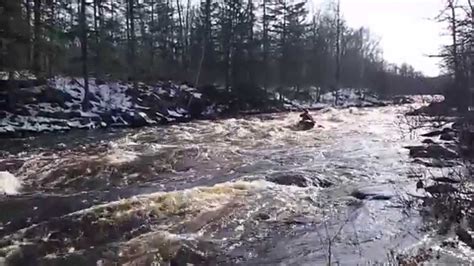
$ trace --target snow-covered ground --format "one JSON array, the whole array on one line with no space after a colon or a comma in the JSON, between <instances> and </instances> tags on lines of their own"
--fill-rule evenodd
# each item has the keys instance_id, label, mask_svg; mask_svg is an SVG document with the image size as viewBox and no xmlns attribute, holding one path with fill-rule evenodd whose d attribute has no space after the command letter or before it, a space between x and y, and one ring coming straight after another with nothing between
<instances>
[{"instance_id":1,"label":"snow-covered ground","mask_svg":"<svg viewBox=\"0 0 474 266\"><path fill-rule=\"evenodd\" d=\"M310 102L306 102L295 100L291 100L283 97L285 102L286 102L285 107L292 109L296 108L319 109L335 106L336 102L336 96L337 98L337 106L342 107L367 107L383 105L383 102L379 100L376 96L372 94L367 90L359 89L344 88L339 90L336 92L328 92L321 94L319 103L318 101Z\"/></svg>"},{"instance_id":2,"label":"snow-covered ground","mask_svg":"<svg viewBox=\"0 0 474 266\"><path fill-rule=\"evenodd\" d=\"M90 105L87 111L83 111L82 103L85 96L84 89L84 80L80 78L57 77L48 81L47 85L24 89L20 89L19 95L28 95L28 101L14 112L0 111L0 134L4 133L21 131L38 132L64 130L75 128L93 128L113 126L138 126L189 119L189 104L193 101L201 101L201 95L197 90L186 85L179 85L171 83L159 83L152 85L138 83L138 90L134 90L132 83L112 82L100 82L94 79L89 80L89 93Z\"/></svg>"},{"instance_id":3,"label":"snow-covered ground","mask_svg":"<svg viewBox=\"0 0 474 266\"><path fill-rule=\"evenodd\" d=\"M13 111L0 111L0 135L9 135L19 132L34 132L63 131L76 128L87 129L115 126L129 126L134 127L178 121L187 121L196 117L214 117L226 111L226 106L210 101L195 88L170 82L162 82L150 85L151 84L138 83L136 90L132 83L116 81L102 81L91 78L89 82L89 107L84 110L83 105L85 94L83 78L56 77L47 81L47 84L26 88L20 88L16 94L17 108ZM352 89L340 89L338 93L330 92L321 95L319 102L290 100L275 94L275 99L283 99L284 104L276 103L281 110L297 110L302 108L317 109L333 106L338 98L337 105L343 107L355 107L378 106L384 104L366 90Z\"/></svg>"}]
</instances>

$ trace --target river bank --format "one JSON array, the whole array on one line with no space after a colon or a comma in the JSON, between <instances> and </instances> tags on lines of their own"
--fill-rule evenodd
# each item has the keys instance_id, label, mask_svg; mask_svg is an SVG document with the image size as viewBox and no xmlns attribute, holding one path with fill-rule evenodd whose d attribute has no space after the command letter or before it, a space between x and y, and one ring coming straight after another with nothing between
<instances>
[{"instance_id":1,"label":"river bank","mask_svg":"<svg viewBox=\"0 0 474 266\"><path fill-rule=\"evenodd\" d=\"M423 167L413 171L412 177L417 180L415 193L408 195L413 199L407 202L410 206L418 208L428 231L432 231L433 236L438 239L438 243L433 242L431 238L423 241L418 244L419 250L410 256L401 256L402 260L413 263L434 262L442 256L455 257L458 250L465 250L466 254L474 254L474 214L473 210L474 198L474 181L472 177L473 145L473 121L468 114L460 114L451 108L444 102L437 102L408 112L408 119L411 130L418 132L421 137L419 145L405 147L410 151L409 155L413 158L413 162ZM443 263L454 263L448 260Z\"/></svg>"},{"instance_id":2,"label":"river bank","mask_svg":"<svg viewBox=\"0 0 474 266\"><path fill-rule=\"evenodd\" d=\"M6 94L0 104L0 136L5 137L22 136L45 132L67 131L71 129L86 129L120 127L137 127L170 124L178 122L188 122L195 119L210 119L231 117L254 114L297 110L303 108L315 110L333 105L335 96L332 92L321 95L319 102L303 102L282 97L264 91L260 88L250 86L241 88L236 92L231 92L212 86L208 86L197 89L184 84L169 82L163 82L152 84L138 83L136 90L132 83L116 81L104 81L91 78L89 82L89 105L84 110L83 101L84 97L83 80L79 78L61 77L55 77L42 84L26 82L10 96L15 100L14 108L8 107ZM338 93L339 106L346 107L355 106L360 107L381 106L387 104L362 90L354 90L344 89Z\"/></svg>"}]
</instances>

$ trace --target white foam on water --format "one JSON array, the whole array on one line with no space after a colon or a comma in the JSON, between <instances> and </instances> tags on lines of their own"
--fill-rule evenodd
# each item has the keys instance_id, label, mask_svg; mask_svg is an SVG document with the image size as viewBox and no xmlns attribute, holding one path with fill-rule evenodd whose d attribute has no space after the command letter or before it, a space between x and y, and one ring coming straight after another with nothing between
<instances>
[{"instance_id":1,"label":"white foam on water","mask_svg":"<svg viewBox=\"0 0 474 266\"><path fill-rule=\"evenodd\" d=\"M21 181L12 174L6 171L0 171L0 193L8 195L14 195L18 194L22 187Z\"/></svg>"},{"instance_id":2,"label":"white foam on water","mask_svg":"<svg viewBox=\"0 0 474 266\"><path fill-rule=\"evenodd\" d=\"M134 152L122 150L121 149L117 149L112 151L112 153L106 156L106 160L112 165L120 165L126 163L132 162L138 158L138 154Z\"/></svg>"}]
</instances>

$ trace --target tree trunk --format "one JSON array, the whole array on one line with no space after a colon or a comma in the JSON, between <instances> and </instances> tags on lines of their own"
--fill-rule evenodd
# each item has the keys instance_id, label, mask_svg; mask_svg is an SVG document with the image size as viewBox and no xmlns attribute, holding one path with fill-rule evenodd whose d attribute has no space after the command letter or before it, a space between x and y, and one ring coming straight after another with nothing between
<instances>
[{"instance_id":1,"label":"tree trunk","mask_svg":"<svg viewBox=\"0 0 474 266\"><path fill-rule=\"evenodd\" d=\"M133 101L135 104L135 93L137 93L138 86L137 82L137 78L136 75L137 75L136 68L136 51L135 44L136 46L135 27L135 13L134 15L135 7L135 3L134 5L135 0L128 0L129 6L129 11L130 33L130 40L129 44L130 52L130 58L131 74L131 78L133 82L133 86L134 90L133 94Z\"/></svg>"},{"instance_id":2,"label":"tree trunk","mask_svg":"<svg viewBox=\"0 0 474 266\"><path fill-rule=\"evenodd\" d=\"M211 38L211 0L206 0L205 5L205 31L203 35L202 50L201 57L199 63L195 81L195 86L199 86L200 78L203 66L206 58L206 54L208 53L209 45L209 41Z\"/></svg>"},{"instance_id":3,"label":"tree trunk","mask_svg":"<svg viewBox=\"0 0 474 266\"><path fill-rule=\"evenodd\" d=\"M100 56L101 53L100 48L100 34L99 23L100 15L99 17L100 10L99 12L100 6L100 0L94 0L93 3L94 26L95 48L95 52L94 61L96 78L100 78L102 76L101 74L102 70Z\"/></svg>"},{"instance_id":4,"label":"tree trunk","mask_svg":"<svg viewBox=\"0 0 474 266\"><path fill-rule=\"evenodd\" d=\"M186 79L189 79L189 73L190 55L190 22L191 4L191 0L187 0L186 16L185 27L186 27L185 32L185 37L184 35L185 41L185 46L184 50L185 52L185 56L183 66Z\"/></svg>"},{"instance_id":5,"label":"tree trunk","mask_svg":"<svg viewBox=\"0 0 474 266\"><path fill-rule=\"evenodd\" d=\"M47 69L48 77L52 77L53 75L54 60L55 56L54 52L54 45L50 45L47 50ZM50 4L51 17L50 20L53 25L55 24L56 14L55 3L56 5L55 0L51 0L49 4Z\"/></svg>"},{"instance_id":6,"label":"tree trunk","mask_svg":"<svg viewBox=\"0 0 474 266\"><path fill-rule=\"evenodd\" d=\"M455 104L460 112L467 111L468 106L467 101L468 96L467 93L467 87L465 83L465 76L462 69L460 67L460 60L458 50L458 44L457 35L458 33L456 7L454 1L455 0L448 0L448 7L451 13L450 22L451 30L452 46L451 55L453 59L454 69L454 98Z\"/></svg>"},{"instance_id":7,"label":"tree trunk","mask_svg":"<svg viewBox=\"0 0 474 266\"><path fill-rule=\"evenodd\" d=\"M247 65L247 69L248 81L252 84L256 83L255 82L255 68L254 61L255 63L254 56L255 41L254 38L254 8L253 1L249 0L248 5L247 15L249 16L249 20L246 22L248 23L247 27L249 32L248 32Z\"/></svg>"},{"instance_id":8,"label":"tree trunk","mask_svg":"<svg viewBox=\"0 0 474 266\"><path fill-rule=\"evenodd\" d=\"M131 57L130 50L131 50L130 47L130 11L129 12L130 7L129 2L127 2L132 0L127 0L126 11L126 16L125 14L126 20L126 31L127 45L126 58L128 63L130 63L130 55Z\"/></svg>"},{"instance_id":9,"label":"tree trunk","mask_svg":"<svg viewBox=\"0 0 474 266\"><path fill-rule=\"evenodd\" d=\"M31 5L30 0L25 0L26 13L27 31L27 51L26 56L27 58L26 63L28 67L28 68L32 68L32 40L31 21L31 14L32 16Z\"/></svg>"},{"instance_id":10,"label":"tree trunk","mask_svg":"<svg viewBox=\"0 0 474 266\"><path fill-rule=\"evenodd\" d=\"M80 26L81 30L81 49L82 69L82 73L84 80L84 99L82 103L83 109L87 111L89 108L89 89L88 68L87 64L88 58L88 32L87 28L86 7L86 0L81 0Z\"/></svg>"},{"instance_id":11,"label":"tree trunk","mask_svg":"<svg viewBox=\"0 0 474 266\"><path fill-rule=\"evenodd\" d=\"M155 13L155 0L152 0L151 3L151 19L150 36L149 40L150 42L150 65L151 73L149 74L153 73L155 54Z\"/></svg>"},{"instance_id":12,"label":"tree trunk","mask_svg":"<svg viewBox=\"0 0 474 266\"><path fill-rule=\"evenodd\" d=\"M470 16L471 26L470 30L469 51L469 57L471 65L470 64L470 68L469 87L468 85L470 95L469 96L469 106L473 106L473 101L472 97L473 97L471 89L472 89L474 81L474 29L474 6L472 2L472 0L468 0L468 3L470 11Z\"/></svg>"},{"instance_id":13,"label":"tree trunk","mask_svg":"<svg viewBox=\"0 0 474 266\"><path fill-rule=\"evenodd\" d=\"M183 23L182 12L181 7L180 0L176 0L177 10L178 14L179 26L179 37L178 44L179 42L178 48L179 46L179 52L177 52L178 56L178 61L181 67L183 64L183 49L182 49L184 45L183 44Z\"/></svg>"},{"instance_id":14,"label":"tree trunk","mask_svg":"<svg viewBox=\"0 0 474 266\"><path fill-rule=\"evenodd\" d=\"M340 0L338 0L337 4L336 15L336 61L335 82L335 101L334 103L337 107L338 103L338 93L340 85L340 74L341 68L340 64L341 58L341 28L340 7Z\"/></svg>"},{"instance_id":15,"label":"tree trunk","mask_svg":"<svg viewBox=\"0 0 474 266\"><path fill-rule=\"evenodd\" d=\"M33 71L36 76L39 76L41 69L40 63L41 57L41 4L41 0L34 0L34 40L33 61Z\"/></svg>"},{"instance_id":16,"label":"tree trunk","mask_svg":"<svg viewBox=\"0 0 474 266\"><path fill-rule=\"evenodd\" d=\"M267 5L267 1L269 0L263 0L263 86L265 90L267 90L268 84L268 51L269 47L268 40L268 22Z\"/></svg>"},{"instance_id":17,"label":"tree trunk","mask_svg":"<svg viewBox=\"0 0 474 266\"><path fill-rule=\"evenodd\" d=\"M111 11L110 9L111 17L111 21L114 22L115 22L115 7L114 0L111 0L110 3ZM115 39L114 41L115 36L114 31L110 31L110 36L113 43L115 43Z\"/></svg>"},{"instance_id":18,"label":"tree trunk","mask_svg":"<svg viewBox=\"0 0 474 266\"><path fill-rule=\"evenodd\" d=\"M8 81L7 85L8 97L8 106L9 110L13 112L15 109L16 103L16 99L15 94L16 84L14 78L14 71L12 70L11 69L8 73Z\"/></svg>"}]
</instances>

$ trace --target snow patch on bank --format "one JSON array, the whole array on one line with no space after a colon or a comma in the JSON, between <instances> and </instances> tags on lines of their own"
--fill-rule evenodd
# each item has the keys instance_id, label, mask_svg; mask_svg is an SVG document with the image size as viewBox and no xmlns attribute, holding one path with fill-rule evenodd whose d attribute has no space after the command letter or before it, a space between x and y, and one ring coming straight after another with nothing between
<instances>
[{"instance_id":1,"label":"snow patch on bank","mask_svg":"<svg viewBox=\"0 0 474 266\"><path fill-rule=\"evenodd\" d=\"M362 89L344 88L337 91L332 91L320 94L319 101L307 101L291 100L281 95L277 95L276 98L280 98L284 100L285 104L285 107L290 109L297 108L317 109L321 109L335 106L336 105L342 107L367 107L385 105L377 96L373 94L367 89ZM314 100L318 97L312 94L310 95Z\"/></svg>"},{"instance_id":2,"label":"snow patch on bank","mask_svg":"<svg viewBox=\"0 0 474 266\"><path fill-rule=\"evenodd\" d=\"M140 126L157 124L167 121L180 121L190 118L189 103L193 101L201 101L201 94L194 88L184 85L179 85L169 82L163 82L150 85L139 83L138 88L134 88L133 84L115 81L99 81L92 77L89 81L89 108L85 112L83 108L83 101L85 97L84 80L81 78L59 77L48 80L47 85L42 85L21 90L31 101L12 112L0 111L0 134L19 132L39 132L68 130L74 128L83 128L87 129L112 126Z\"/></svg>"}]
</instances>

